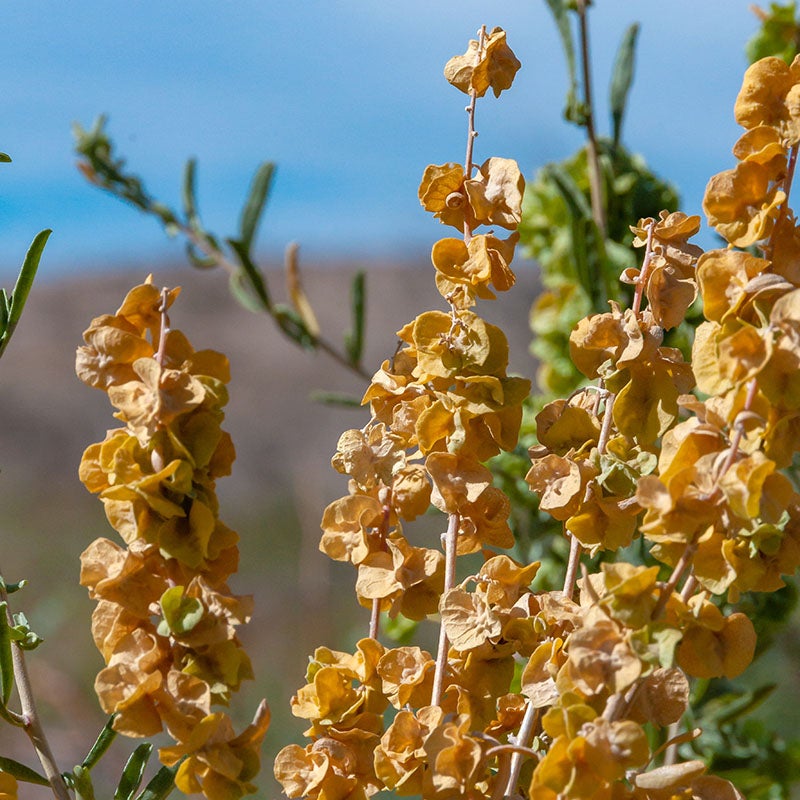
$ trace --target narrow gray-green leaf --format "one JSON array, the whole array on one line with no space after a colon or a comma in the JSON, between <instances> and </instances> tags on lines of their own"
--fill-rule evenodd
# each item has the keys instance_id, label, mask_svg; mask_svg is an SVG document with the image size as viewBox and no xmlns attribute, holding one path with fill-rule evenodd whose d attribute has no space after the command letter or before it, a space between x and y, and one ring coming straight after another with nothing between
<instances>
[{"instance_id":1,"label":"narrow gray-green leaf","mask_svg":"<svg viewBox=\"0 0 800 800\"><path fill-rule=\"evenodd\" d=\"M182 195L184 214L188 225L194 229L198 229L199 225L195 191L196 159L191 158L187 160L184 170L182 189Z\"/></svg>"},{"instance_id":2,"label":"narrow gray-green leaf","mask_svg":"<svg viewBox=\"0 0 800 800\"><path fill-rule=\"evenodd\" d=\"M150 781L142 792L137 796L136 800L164 800L172 791L175 787L174 780L176 774L183 760L182 759L171 767L162 767Z\"/></svg>"},{"instance_id":3,"label":"narrow gray-green leaf","mask_svg":"<svg viewBox=\"0 0 800 800\"><path fill-rule=\"evenodd\" d=\"M569 83L565 105L564 115L567 120L581 124L582 115L581 104L579 98L576 61L571 22L570 22L568 5L565 0L546 0L548 6L555 21L561 42L567 66Z\"/></svg>"},{"instance_id":4,"label":"narrow gray-green leaf","mask_svg":"<svg viewBox=\"0 0 800 800\"><path fill-rule=\"evenodd\" d=\"M352 325L351 331L345 336L345 345L350 365L359 366L363 354L365 321L365 275L364 271L359 271L354 277L351 287L351 303Z\"/></svg>"},{"instance_id":5,"label":"narrow gray-green leaf","mask_svg":"<svg viewBox=\"0 0 800 800\"><path fill-rule=\"evenodd\" d=\"M89 770L79 765L74 768L71 774L72 778L71 783L72 787L76 794L76 800L95 800L94 788Z\"/></svg>"},{"instance_id":6,"label":"narrow gray-green leaf","mask_svg":"<svg viewBox=\"0 0 800 800\"><path fill-rule=\"evenodd\" d=\"M12 639L7 614L7 604L4 600L0 605L0 701L5 708L9 700L14 682L14 675L12 653Z\"/></svg>"},{"instance_id":7,"label":"narrow gray-green leaf","mask_svg":"<svg viewBox=\"0 0 800 800\"><path fill-rule=\"evenodd\" d=\"M272 315L278 325L285 334L296 343L308 351L315 351L317 344L316 339L308 329L301 316L292 308L284 304L280 304L273 307Z\"/></svg>"},{"instance_id":8,"label":"narrow gray-green leaf","mask_svg":"<svg viewBox=\"0 0 800 800\"><path fill-rule=\"evenodd\" d=\"M610 105L612 117L613 133L613 145L616 149L621 137L622 123L629 93L633 80L636 44L639 31L639 23L633 23L627 29L623 35L620 45L617 51L610 87Z\"/></svg>"},{"instance_id":9,"label":"narrow gray-green leaf","mask_svg":"<svg viewBox=\"0 0 800 800\"><path fill-rule=\"evenodd\" d=\"M81 766L86 769L91 769L100 759L117 736L117 732L113 728L113 723L116 715L112 714L99 734L97 738L84 759Z\"/></svg>"},{"instance_id":10,"label":"narrow gray-green leaf","mask_svg":"<svg viewBox=\"0 0 800 800\"><path fill-rule=\"evenodd\" d=\"M37 234L27 252L10 299L7 327L3 333L3 338L0 344L0 356L5 350L19 320L26 302L37 271L44 247L52 231L47 229Z\"/></svg>"},{"instance_id":11,"label":"narrow gray-green leaf","mask_svg":"<svg viewBox=\"0 0 800 800\"><path fill-rule=\"evenodd\" d=\"M203 255L192 243L187 243L186 248L186 255L191 264L200 269L209 269L217 266L217 260L212 256Z\"/></svg>"},{"instance_id":12,"label":"narrow gray-green leaf","mask_svg":"<svg viewBox=\"0 0 800 800\"><path fill-rule=\"evenodd\" d=\"M325 405L353 408L361 408L361 401L358 397L344 393L320 390L315 390L310 393L310 399L315 402Z\"/></svg>"},{"instance_id":13,"label":"narrow gray-green leaf","mask_svg":"<svg viewBox=\"0 0 800 800\"><path fill-rule=\"evenodd\" d=\"M240 221L240 242L245 251L249 254L252 246L269 193L275 170L275 164L271 162L265 162L259 166L254 175L247 200L242 210Z\"/></svg>"},{"instance_id":14,"label":"narrow gray-green leaf","mask_svg":"<svg viewBox=\"0 0 800 800\"><path fill-rule=\"evenodd\" d=\"M0 337L3 337L8 326L9 316L9 311L8 298L5 289L0 289Z\"/></svg>"},{"instance_id":15,"label":"narrow gray-green leaf","mask_svg":"<svg viewBox=\"0 0 800 800\"><path fill-rule=\"evenodd\" d=\"M125 766L119 783L114 795L114 800L130 800L140 785L147 764L154 746L150 743L143 743L136 747Z\"/></svg>"},{"instance_id":16,"label":"narrow gray-green leaf","mask_svg":"<svg viewBox=\"0 0 800 800\"><path fill-rule=\"evenodd\" d=\"M244 274L251 285L258 299L260 300L264 310L270 311L272 306L266 282L262 274L253 262L250 256L249 249L241 240L231 239L227 239L226 241L235 253L242 267Z\"/></svg>"},{"instance_id":17,"label":"narrow gray-green leaf","mask_svg":"<svg viewBox=\"0 0 800 800\"><path fill-rule=\"evenodd\" d=\"M10 758L0 756L0 770L9 774L21 781L38 785L49 786L49 780L31 768Z\"/></svg>"},{"instance_id":18,"label":"narrow gray-green leaf","mask_svg":"<svg viewBox=\"0 0 800 800\"><path fill-rule=\"evenodd\" d=\"M253 293L253 289L243 270L230 275L229 280L229 290L236 301L246 309L254 313L262 313L264 309L262 303Z\"/></svg>"}]
</instances>

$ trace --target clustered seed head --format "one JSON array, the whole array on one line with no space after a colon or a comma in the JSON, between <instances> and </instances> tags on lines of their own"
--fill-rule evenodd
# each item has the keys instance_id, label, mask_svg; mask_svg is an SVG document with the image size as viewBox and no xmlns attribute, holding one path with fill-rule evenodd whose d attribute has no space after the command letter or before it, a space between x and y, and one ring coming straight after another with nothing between
<instances>
[{"instance_id":1,"label":"clustered seed head","mask_svg":"<svg viewBox=\"0 0 800 800\"><path fill-rule=\"evenodd\" d=\"M78 348L76 372L83 382L106 392L123 427L109 431L104 441L88 447L80 464L80 478L90 491L100 496L108 521L121 538L122 545L101 537L91 544L81 556L81 581L97 604L92 619L92 634L106 664L96 678L95 688L104 712L115 715L113 728L131 737L151 736L165 729L177 744L159 750L161 761L170 767L182 760L175 783L185 793L202 792L211 800L229 800L256 790L250 782L259 771L259 748L270 718L263 703L252 724L237 736L226 713L211 711L213 704L226 704L244 679L253 677L250 661L235 631L251 617L252 598L232 594L226 582L238 567L238 535L219 520L215 480L229 473L235 454L229 435L221 429L229 375L228 360L212 350L195 351L181 331L168 329L167 311L180 290L160 291L149 281L131 290L116 313L96 318L84 334L85 346Z\"/></svg>"},{"instance_id":2,"label":"clustered seed head","mask_svg":"<svg viewBox=\"0 0 800 800\"><path fill-rule=\"evenodd\" d=\"M388 648L373 638L361 639L353 654L317 648L291 710L307 722L308 746L291 745L279 752L274 771L289 798L366 798L384 789L434 800L493 798L521 794L534 800L734 800L742 794L695 759L662 764L656 743L688 710L690 678L737 677L753 659L757 636L745 613L722 613L720 598L733 604L744 591L775 591L800 563L800 498L782 472L800 446L800 271L800 235L786 200L793 156L800 66L782 67L768 59L749 69L735 112L748 131L735 149L741 171L710 182L705 205L712 223L735 246L761 245L764 259L733 249L705 252L688 240L699 230L699 218L667 211L633 225L634 244L646 249L641 269L627 269L621 279L637 286L634 307L588 316L570 335L570 354L584 377L598 383L547 405L536 418L538 441L526 481L572 541L589 554L619 550L641 536L649 548L648 566L609 561L562 591L532 591L538 564L521 564L496 550L514 544L508 521L510 503L482 462L516 444L527 381L507 376L508 348L504 334L471 311L476 302L514 285L510 264L516 239L473 232L483 224L515 230L524 184L514 161L492 158L469 174L457 163L427 167L419 199L440 221L465 232L463 239L443 239L432 248L437 285L451 310L424 312L400 331L401 348L377 372L364 398L373 415L366 427L342 435L332 465L350 478L349 493L325 509L321 550L357 568L356 593L363 606L420 621L438 611L448 645L443 692L435 695L436 658L416 645ZM518 65L498 28L447 64L448 79L473 97L508 88ZM483 565L459 584L446 586L441 550L410 545L401 526L424 512L429 502L457 521L456 554L483 553ZM664 342L664 332L679 325L699 293L707 320L698 331L690 363ZM527 759L521 771L511 772L511 750ZM752 191L740 203L743 180ZM707 399L689 394L697 386Z\"/></svg>"}]
</instances>

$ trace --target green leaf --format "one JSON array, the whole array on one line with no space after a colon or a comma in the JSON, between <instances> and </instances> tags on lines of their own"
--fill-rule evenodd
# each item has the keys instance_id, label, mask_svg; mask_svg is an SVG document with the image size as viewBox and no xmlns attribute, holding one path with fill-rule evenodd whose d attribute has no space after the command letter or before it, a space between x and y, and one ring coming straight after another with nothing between
<instances>
[{"instance_id":1,"label":"green leaf","mask_svg":"<svg viewBox=\"0 0 800 800\"><path fill-rule=\"evenodd\" d=\"M620 45L617 51L610 88L610 107L612 116L613 132L613 147L616 148L620 140L622 124L629 92L633 81L636 44L639 31L639 23L633 23L627 29L623 35Z\"/></svg>"},{"instance_id":2,"label":"green leaf","mask_svg":"<svg viewBox=\"0 0 800 800\"><path fill-rule=\"evenodd\" d=\"M579 99L575 50L572 35L572 29L569 14L569 4L564 0L546 0L547 4L556 23L567 65L569 84L564 113L566 119L579 125L585 124L586 116L586 111Z\"/></svg>"},{"instance_id":3,"label":"green leaf","mask_svg":"<svg viewBox=\"0 0 800 800\"><path fill-rule=\"evenodd\" d=\"M275 171L275 164L271 162L266 162L261 164L254 174L247 200L242 210L240 221L240 243L246 253L250 253L260 220L268 198L271 185Z\"/></svg>"},{"instance_id":4,"label":"green leaf","mask_svg":"<svg viewBox=\"0 0 800 800\"><path fill-rule=\"evenodd\" d=\"M345 335L345 347L350 364L354 366L359 366L363 354L365 321L365 275L364 271L359 271L354 277L351 287L352 330Z\"/></svg>"},{"instance_id":5,"label":"green leaf","mask_svg":"<svg viewBox=\"0 0 800 800\"><path fill-rule=\"evenodd\" d=\"M81 766L76 766L71 773L71 786L76 793L76 800L95 800L94 788L89 770Z\"/></svg>"},{"instance_id":6,"label":"green leaf","mask_svg":"<svg viewBox=\"0 0 800 800\"><path fill-rule=\"evenodd\" d=\"M227 239L226 241L236 254L242 268L243 273L242 277L247 279L261 304L261 308L256 310L264 310L271 312L272 305L267 287L266 281L261 273L251 259L249 254L249 250L242 241L234 239ZM249 304L244 306L250 308Z\"/></svg>"},{"instance_id":7,"label":"green leaf","mask_svg":"<svg viewBox=\"0 0 800 800\"><path fill-rule=\"evenodd\" d=\"M0 770L11 775L20 781L45 786L49 786L49 780L31 768L10 758L0 756Z\"/></svg>"},{"instance_id":8,"label":"green leaf","mask_svg":"<svg viewBox=\"0 0 800 800\"><path fill-rule=\"evenodd\" d=\"M4 600L0 605L0 700L3 707L7 706L14 683L14 674L12 654L12 637L7 615L8 604Z\"/></svg>"},{"instance_id":9,"label":"green leaf","mask_svg":"<svg viewBox=\"0 0 800 800\"><path fill-rule=\"evenodd\" d=\"M250 284L243 270L230 275L229 280L229 290L236 301L246 309L254 313L261 313L264 309L262 304L254 295Z\"/></svg>"},{"instance_id":10,"label":"green leaf","mask_svg":"<svg viewBox=\"0 0 800 800\"><path fill-rule=\"evenodd\" d=\"M100 759L117 736L117 732L113 728L113 724L116 714L112 714L99 734L96 740L82 762L81 766L86 769L91 769Z\"/></svg>"},{"instance_id":11,"label":"green leaf","mask_svg":"<svg viewBox=\"0 0 800 800\"><path fill-rule=\"evenodd\" d=\"M162 800L168 796L175 787L174 782L175 775L184 759L182 759L171 767L162 767L150 781L145 788L144 791L137 796L136 800Z\"/></svg>"},{"instance_id":12,"label":"green leaf","mask_svg":"<svg viewBox=\"0 0 800 800\"><path fill-rule=\"evenodd\" d=\"M310 398L313 402L317 402L326 405L353 408L361 408L361 401L358 397L344 393L329 391L315 390L310 393Z\"/></svg>"},{"instance_id":13,"label":"green leaf","mask_svg":"<svg viewBox=\"0 0 800 800\"><path fill-rule=\"evenodd\" d=\"M9 298L4 288L0 288L0 337L4 334L8 326L10 303Z\"/></svg>"},{"instance_id":14,"label":"green leaf","mask_svg":"<svg viewBox=\"0 0 800 800\"><path fill-rule=\"evenodd\" d=\"M150 743L143 743L136 747L125 766L119 783L114 795L114 800L130 800L140 785L147 764L154 746Z\"/></svg>"},{"instance_id":15,"label":"green leaf","mask_svg":"<svg viewBox=\"0 0 800 800\"><path fill-rule=\"evenodd\" d=\"M20 318L36 274L44 247L52 231L47 229L37 234L27 252L10 299L7 324L0 340L0 356L3 353L13 333Z\"/></svg>"},{"instance_id":16,"label":"green leaf","mask_svg":"<svg viewBox=\"0 0 800 800\"><path fill-rule=\"evenodd\" d=\"M17 582L9 584L5 582L1 575L0 577L0 589L4 590L8 594L12 594L22 589L27 585L28 582L25 578Z\"/></svg>"},{"instance_id":17,"label":"green leaf","mask_svg":"<svg viewBox=\"0 0 800 800\"><path fill-rule=\"evenodd\" d=\"M175 586L166 590L162 595L159 602L161 607L163 618L158 627L159 635L166 636L171 634L181 635L190 631L199 623L203 616L204 610L202 602L198 599L185 596L185 588L181 586Z\"/></svg>"},{"instance_id":18,"label":"green leaf","mask_svg":"<svg viewBox=\"0 0 800 800\"><path fill-rule=\"evenodd\" d=\"M196 159L191 158L187 160L184 170L182 189L182 196L184 212L187 223L190 227L196 230L201 230L199 218L197 212L195 189Z\"/></svg>"},{"instance_id":19,"label":"green leaf","mask_svg":"<svg viewBox=\"0 0 800 800\"><path fill-rule=\"evenodd\" d=\"M32 630L23 612L13 614L14 625L9 627L9 633L12 640L23 650L33 650L45 640Z\"/></svg>"},{"instance_id":20,"label":"green leaf","mask_svg":"<svg viewBox=\"0 0 800 800\"><path fill-rule=\"evenodd\" d=\"M765 57L772 56L780 57L789 64L800 50L800 27L796 19L796 4L793 0L784 4L776 3L770 3L770 11L761 19L761 26L757 33L746 43L745 52L749 63L753 63Z\"/></svg>"},{"instance_id":21,"label":"green leaf","mask_svg":"<svg viewBox=\"0 0 800 800\"><path fill-rule=\"evenodd\" d=\"M217 259L213 256L203 254L197 249L195 245L190 242L186 244L185 250L187 258L192 265L200 269L207 269L216 267L218 263Z\"/></svg>"},{"instance_id":22,"label":"green leaf","mask_svg":"<svg viewBox=\"0 0 800 800\"><path fill-rule=\"evenodd\" d=\"M272 315L280 328L287 336L300 346L309 351L314 351L316 348L316 339L308 329L300 315L292 308L284 304L280 304L273 307Z\"/></svg>"}]
</instances>

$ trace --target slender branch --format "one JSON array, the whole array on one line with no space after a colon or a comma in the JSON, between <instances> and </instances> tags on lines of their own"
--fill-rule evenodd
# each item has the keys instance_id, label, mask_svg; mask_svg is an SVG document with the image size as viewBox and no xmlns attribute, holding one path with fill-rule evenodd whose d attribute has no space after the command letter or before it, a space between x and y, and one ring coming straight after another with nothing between
<instances>
[{"instance_id":1,"label":"slender branch","mask_svg":"<svg viewBox=\"0 0 800 800\"><path fill-rule=\"evenodd\" d=\"M570 544L570 551L565 576L563 588L563 592L565 596L571 599L574 593L574 588L577 577L578 567L582 550L581 542L572 534L568 533Z\"/></svg>"},{"instance_id":2,"label":"slender branch","mask_svg":"<svg viewBox=\"0 0 800 800\"><path fill-rule=\"evenodd\" d=\"M581 544L573 534L569 533L570 550L563 588L563 592L568 598L572 598L582 551ZM598 440L597 450L600 455L605 453L610 436L613 419L612 406L616 395L610 393L603 387L598 387L598 397L604 396L605 406L601 430ZM589 502L596 481L591 479L586 486L583 503Z\"/></svg>"},{"instance_id":3,"label":"slender branch","mask_svg":"<svg viewBox=\"0 0 800 800\"><path fill-rule=\"evenodd\" d=\"M468 116L468 130L464 170L465 180L471 180L473 167L473 156L474 142L478 135L475 129L475 113L477 101L477 90L473 87L470 91L470 102L466 109ZM478 33L478 61L482 56L485 44L486 32L486 26L482 25ZM464 241L468 244L472 237L472 229L468 212L464 221ZM468 202L465 207L469 209Z\"/></svg>"},{"instance_id":4,"label":"slender branch","mask_svg":"<svg viewBox=\"0 0 800 800\"><path fill-rule=\"evenodd\" d=\"M21 712L13 715L19 722L32 743L45 774L50 784L54 796L59 800L70 800L69 794L43 729L37 709L23 651L16 643L12 643L12 659L15 685L20 702ZM4 586L0 582L0 601L7 603L8 599ZM14 625L14 619L7 604L6 611L9 625Z\"/></svg>"},{"instance_id":5,"label":"slender branch","mask_svg":"<svg viewBox=\"0 0 800 800\"><path fill-rule=\"evenodd\" d=\"M383 504L382 513L382 519L378 534L380 539L380 549L384 551L388 550L386 540L392 508L391 503L391 491L388 487L381 490L383 494L381 498ZM374 598L372 605L369 629L369 638L377 640L379 631L379 627L381 606L381 598Z\"/></svg>"},{"instance_id":6,"label":"slender branch","mask_svg":"<svg viewBox=\"0 0 800 800\"><path fill-rule=\"evenodd\" d=\"M161 318L161 325L158 345L155 359L162 368L165 360L165 353L167 336L170 330L170 323L167 310L169 295L169 288L163 287L161 291L161 304L160 308Z\"/></svg>"},{"instance_id":7,"label":"slender branch","mask_svg":"<svg viewBox=\"0 0 800 800\"><path fill-rule=\"evenodd\" d=\"M174 225L194 246L230 274L234 275L240 273L240 267L228 258L220 249L216 247L204 237L178 220ZM366 380L371 380L372 376L362 368L350 362L346 356L337 350L335 346L322 336L311 336L315 346L332 358L338 363ZM272 311L265 306L265 311L272 316Z\"/></svg>"},{"instance_id":8,"label":"slender branch","mask_svg":"<svg viewBox=\"0 0 800 800\"><path fill-rule=\"evenodd\" d=\"M460 522L460 515L456 513L450 513L448 520L448 528L444 538L445 564L445 575L443 597L455 584L457 549L457 539ZM439 639L431 700L431 705L440 705L443 692L449 644L443 621L440 625Z\"/></svg>"},{"instance_id":9,"label":"slender branch","mask_svg":"<svg viewBox=\"0 0 800 800\"><path fill-rule=\"evenodd\" d=\"M589 39L587 13L588 0L578 0L577 7L579 22L579 29L585 111L585 125L587 136L587 162L590 185L590 193L593 218L601 234L605 239L607 232L606 212L603 200L602 183L593 113L593 98L591 80L591 70L589 54Z\"/></svg>"},{"instance_id":10,"label":"slender branch","mask_svg":"<svg viewBox=\"0 0 800 800\"><path fill-rule=\"evenodd\" d=\"M640 313L641 305L646 286L650 276L650 269L653 253L653 241L656 222L652 218L647 228L648 232L646 246L642 266L636 285L632 306L633 313L638 317Z\"/></svg>"},{"instance_id":11,"label":"slender branch","mask_svg":"<svg viewBox=\"0 0 800 800\"><path fill-rule=\"evenodd\" d=\"M529 699L519 732L511 746L514 746L509 773L506 783L505 796L510 796L516 794L516 788L524 759L537 754L529 748L539 718L540 708L535 708Z\"/></svg>"}]
</instances>

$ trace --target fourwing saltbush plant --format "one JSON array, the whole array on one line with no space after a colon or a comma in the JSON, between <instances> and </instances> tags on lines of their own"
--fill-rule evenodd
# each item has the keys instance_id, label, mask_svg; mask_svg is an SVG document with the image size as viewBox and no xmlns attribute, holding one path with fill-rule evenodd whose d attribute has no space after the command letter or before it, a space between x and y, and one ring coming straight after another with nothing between
<instances>
[{"instance_id":1,"label":"fourwing saltbush plant","mask_svg":"<svg viewBox=\"0 0 800 800\"><path fill-rule=\"evenodd\" d=\"M704 252L688 240L699 230L700 218L671 210L630 222L641 260L622 274L634 292L629 308L617 302L580 320L569 335L570 357L587 383L539 411L527 480L544 510L561 523L570 552L562 589L530 590L539 563L519 563L493 549L510 545L507 500L494 488L482 461L515 444L519 423L519 383L506 377L505 338L471 311L474 302L514 283L509 264L516 238L474 233L479 224L513 228L519 220L520 172L505 159L490 158L478 168L472 161L474 102L491 86L497 94L510 86L517 64L501 30L482 31L464 55L447 62L447 79L470 95L467 163L428 166L420 188L421 203L444 223L463 231L463 239L443 239L432 250L437 283L450 312L425 312L398 332L403 346L376 374L365 396L373 415L365 427L342 435L332 465L350 478L349 494L325 509L321 550L357 568L356 595L371 612L369 633L352 654L320 647L311 659L306 683L292 700L293 713L309 723L310 744L286 746L276 758L275 773L289 797L364 797L384 789L429 798L743 798L731 781L707 773L701 734L690 712L691 685L740 676L756 655L757 633L748 615L734 608L744 594L776 592L800 564L800 498L786 474L798 446L799 233L788 200L800 131L794 112L800 65L768 57L747 72L734 112L747 131L733 149L740 166L710 179L704 206L710 222L732 247ZM416 646L388 647L379 641L381 615L426 618L439 608L440 644L435 657ZM427 497L448 516L442 550L410 546L401 528L427 505ZM699 293L705 311L688 359L665 341L665 333L681 324ZM775 776L766 784L739 764L738 777L757 796L781 796L792 776ZM457 556L480 550L484 563L458 581ZM591 572L582 558L602 553L607 559ZM627 560L635 539L643 556Z\"/></svg>"},{"instance_id":2,"label":"fourwing saltbush plant","mask_svg":"<svg viewBox=\"0 0 800 800\"><path fill-rule=\"evenodd\" d=\"M569 115L587 128L584 187L553 171L557 193L572 215L572 244L593 248L603 308L591 309L570 328L566 345L580 383L539 406L524 480L560 530L568 555L558 584L531 589L542 564L497 552L516 544L509 522L513 504L485 462L516 448L530 382L507 374L508 346L503 330L482 320L474 308L515 284L512 264L522 218L524 182L516 162L505 157L474 158L476 101L510 88L519 65L501 29L485 30L445 66L446 79L469 97L466 160L426 168L418 195L425 209L459 233L432 246L435 281L447 308L423 312L399 331L400 347L376 372L364 397L372 415L364 427L343 433L331 464L349 479L348 493L324 509L320 549L331 558L353 564L358 602L370 611L367 633L352 653L318 647L291 706L311 742L283 747L273 769L289 798L359 799L384 791L433 799L525 797L541 800L728 800L784 796L798 773L796 753L782 752L767 731L733 727L765 694L724 692L756 656L764 614L800 561L800 498L787 474L800 447L800 235L789 200L800 138L800 59L760 58L747 72L733 112L746 131L733 148L737 166L711 178L703 205L709 221L730 246L704 253L691 242L701 219L670 208L624 220L603 202L604 150L594 132L587 66L586 1L577 0L584 78L584 101L571 91ZM237 736L225 714L216 710L251 672L235 630L249 619L250 602L227 587L238 561L237 536L220 521L214 482L228 472L235 453L221 426L229 370L224 355L194 348L168 321L177 292L147 282L132 289L116 312L92 320L76 363L81 380L107 393L122 426L85 451L79 477L99 498L122 543L97 539L81 557L81 582L97 602L91 631L105 663L94 684L109 721L82 763L64 774L57 768L38 721L22 652L39 643L23 615L8 613L8 595L20 587L0 581L0 716L28 732L46 773L0 756L0 798L16 798L19 781L50 785L56 798L94 798L91 772L117 733L144 738L165 730L175 742L158 750L164 767L139 791L152 744L135 747L113 797L156 800L176 788L217 800L235 800L253 791L269 712L262 703L252 724ZM197 219L190 166L183 218L148 196L138 179L125 175L99 125L85 153L93 178L182 233L250 285L263 308L300 343L317 338L299 285L292 313L276 311L249 253L272 173L259 171L229 261ZM0 348L13 332L47 235L34 241L12 296L0 296ZM639 260L622 259L629 300L608 281L607 232L629 226ZM389 645L389 622L402 618L439 625L435 655L414 644ZM413 546L404 528L433 505L447 521L441 540ZM686 353L665 339L683 323L700 296L703 318ZM624 102L612 104L616 153ZM626 34L621 63L631 62L635 32ZM574 254L578 278L586 280L586 251ZM551 1L562 32L567 6ZM614 92L627 94L626 67ZM16 684L21 709L10 706Z\"/></svg>"}]
</instances>

